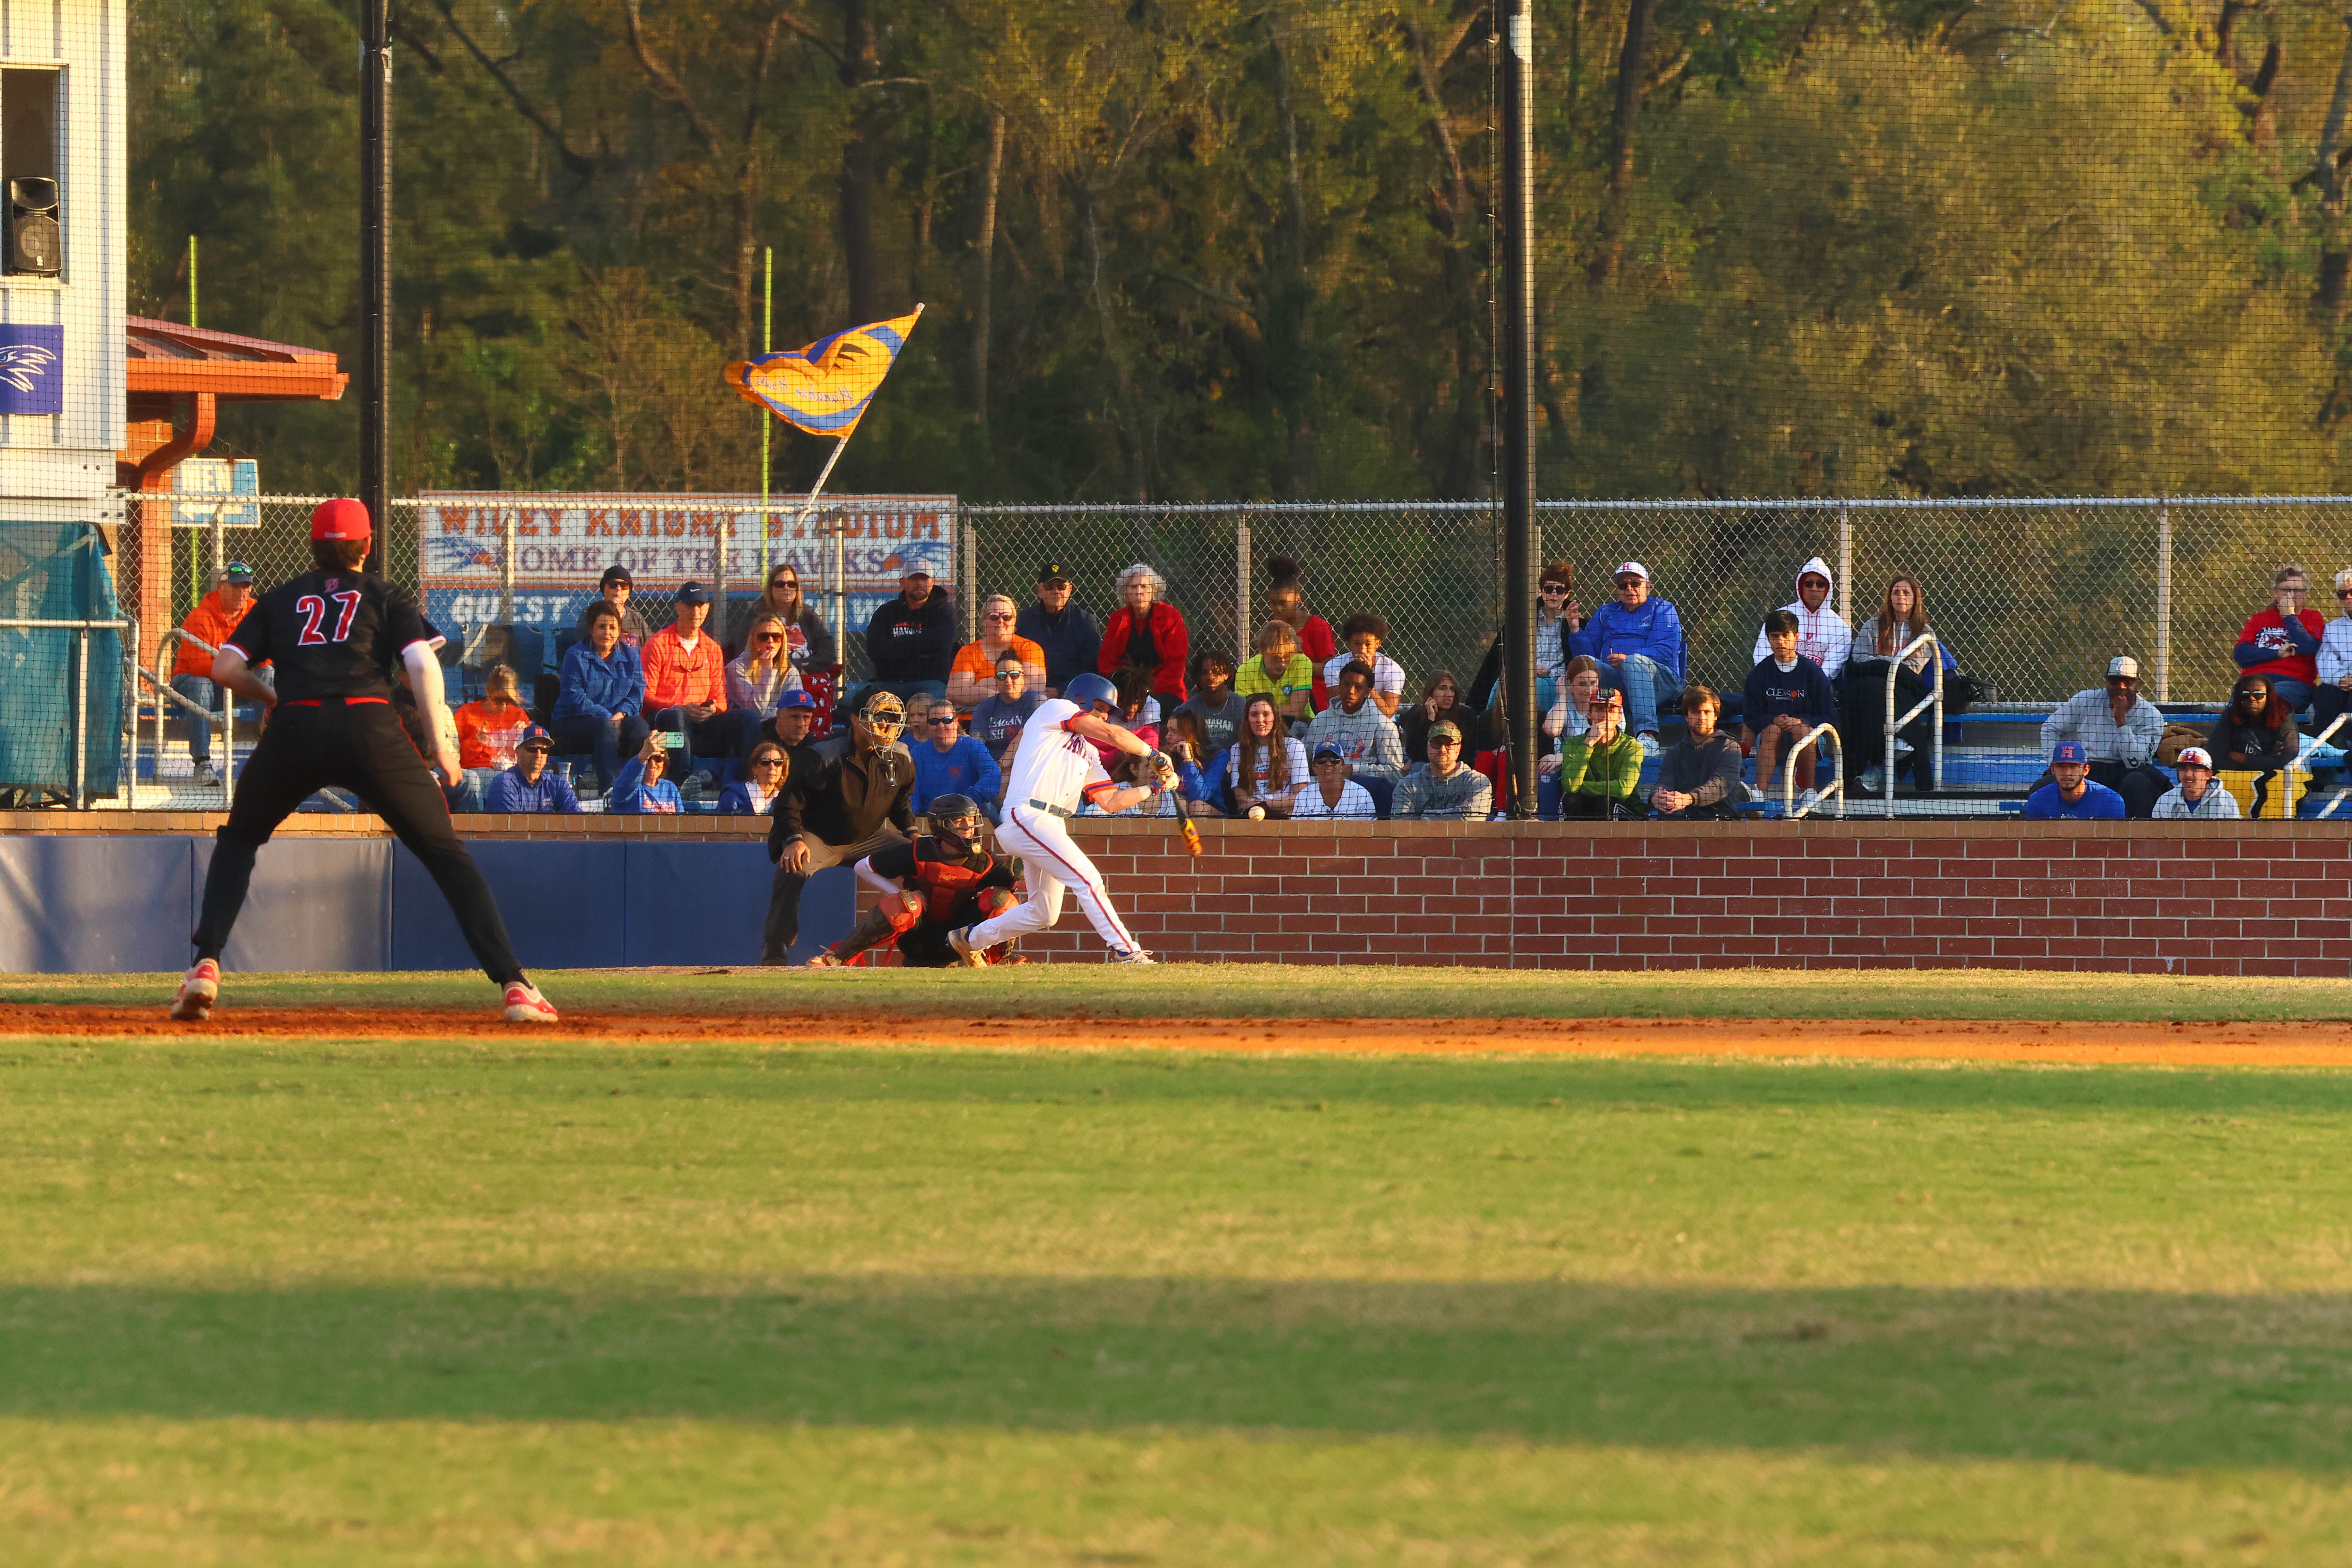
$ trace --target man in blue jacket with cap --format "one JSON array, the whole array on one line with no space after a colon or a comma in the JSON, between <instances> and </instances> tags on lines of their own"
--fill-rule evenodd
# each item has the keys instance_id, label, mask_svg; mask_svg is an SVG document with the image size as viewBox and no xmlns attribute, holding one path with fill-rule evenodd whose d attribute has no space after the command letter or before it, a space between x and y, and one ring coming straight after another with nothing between
<instances>
[{"instance_id":1,"label":"man in blue jacket with cap","mask_svg":"<svg viewBox=\"0 0 2352 1568\"><path fill-rule=\"evenodd\" d=\"M1635 560L1622 563L1613 574L1617 598L1599 608L1571 639L1573 651L1597 659L1604 689L1623 693L1629 728L1650 757L1659 754L1657 706L1660 697L1679 691L1685 683L1685 648L1677 610L1670 602L1652 596L1649 569Z\"/></svg>"}]
</instances>

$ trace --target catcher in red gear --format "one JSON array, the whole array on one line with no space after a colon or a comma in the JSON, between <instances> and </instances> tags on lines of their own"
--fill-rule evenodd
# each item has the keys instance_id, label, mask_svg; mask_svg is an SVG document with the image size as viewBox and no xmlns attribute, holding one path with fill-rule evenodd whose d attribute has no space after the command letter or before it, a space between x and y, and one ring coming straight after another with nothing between
<instances>
[{"instance_id":1,"label":"catcher in red gear","mask_svg":"<svg viewBox=\"0 0 2352 1568\"><path fill-rule=\"evenodd\" d=\"M947 932L992 917L1017 903L1011 868L977 843L987 828L985 816L968 796L946 794L931 802L926 814L933 831L912 841L879 849L855 864L856 877L881 895L877 906L865 914L844 938L808 959L807 967L835 967L895 934L899 953L909 967L947 967L965 962L948 945ZM1009 942L990 952L990 962L1004 962L1013 945Z\"/></svg>"}]
</instances>

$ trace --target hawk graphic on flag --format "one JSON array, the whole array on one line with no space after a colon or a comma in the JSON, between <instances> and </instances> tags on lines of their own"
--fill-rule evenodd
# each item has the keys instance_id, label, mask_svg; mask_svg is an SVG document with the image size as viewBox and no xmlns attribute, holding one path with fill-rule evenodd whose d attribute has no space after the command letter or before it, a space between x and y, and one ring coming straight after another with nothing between
<instances>
[{"instance_id":1,"label":"hawk graphic on flag","mask_svg":"<svg viewBox=\"0 0 2352 1568\"><path fill-rule=\"evenodd\" d=\"M726 366L725 378L742 396L770 409L776 416L810 434L845 438L854 430L892 366L923 309L919 304L906 316L844 330L795 351L764 354Z\"/></svg>"}]
</instances>

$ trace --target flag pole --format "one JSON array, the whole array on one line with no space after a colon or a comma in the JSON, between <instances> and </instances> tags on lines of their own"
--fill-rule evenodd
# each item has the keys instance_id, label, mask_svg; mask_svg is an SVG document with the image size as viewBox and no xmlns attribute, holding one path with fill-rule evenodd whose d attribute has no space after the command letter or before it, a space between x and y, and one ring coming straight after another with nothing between
<instances>
[{"instance_id":1,"label":"flag pole","mask_svg":"<svg viewBox=\"0 0 2352 1568\"><path fill-rule=\"evenodd\" d=\"M835 632L845 666L847 647L845 598L845 546L841 528L834 529L833 572L835 611ZM850 433L840 437L807 496L796 523L796 536L802 532L850 437Z\"/></svg>"},{"instance_id":2,"label":"flag pole","mask_svg":"<svg viewBox=\"0 0 2352 1568\"><path fill-rule=\"evenodd\" d=\"M761 594L765 595L772 569L771 562L771 540L774 531L772 516L769 510L771 500L771 447L772 421L764 408L761 421ZM762 353L772 353L772 288L773 269L772 247L764 249Z\"/></svg>"}]
</instances>

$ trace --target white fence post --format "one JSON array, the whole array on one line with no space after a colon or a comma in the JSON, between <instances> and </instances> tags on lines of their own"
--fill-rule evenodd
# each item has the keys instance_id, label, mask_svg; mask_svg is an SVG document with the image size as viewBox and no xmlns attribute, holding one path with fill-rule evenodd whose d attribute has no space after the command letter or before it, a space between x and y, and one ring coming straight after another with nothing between
<instances>
[{"instance_id":1,"label":"white fence post","mask_svg":"<svg viewBox=\"0 0 2352 1568\"><path fill-rule=\"evenodd\" d=\"M502 563L500 623L511 626L514 621L516 593L518 511L515 507L501 508Z\"/></svg>"},{"instance_id":2,"label":"white fence post","mask_svg":"<svg viewBox=\"0 0 2352 1568\"><path fill-rule=\"evenodd\" d=\"M979 639L979 625L976 603L976 530L972 524L963 520L959 508L955 526L958 560L957 566L963 627L963 641L968 644Z\"/></svg>"},{"instance_id":3,"label":"white fence post","mask_svg":"<svg viewBox=\"0 0 2352 1568\"><path fill-rule=\"evenodd\" d=\"M1851 509L1842 505L1839 510L1838 614L1851 626L1853 617L1852 587L1853 568L1853 539Z\"/></svg>"}]
</instances>

